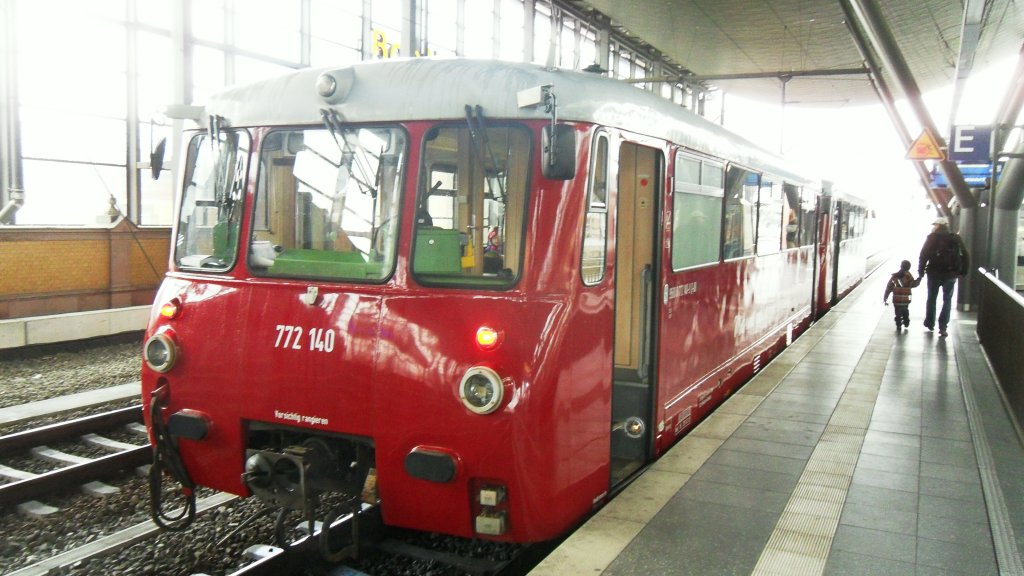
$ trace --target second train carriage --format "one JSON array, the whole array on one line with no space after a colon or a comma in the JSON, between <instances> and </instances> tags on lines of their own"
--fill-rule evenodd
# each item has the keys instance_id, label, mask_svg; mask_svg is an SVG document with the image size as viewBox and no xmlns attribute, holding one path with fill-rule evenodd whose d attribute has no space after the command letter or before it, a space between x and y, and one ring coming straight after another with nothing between
<instances>
[{"instance_id":1,"label":"second train carriage","mask_svg":"<svg viewBox=\"0 0 1024 576\"><path fill-rule=\"evenodd\" d=\"M776 157L656 96L603 77L520 64L486 61L417 59L367 63L329 70L304 70L216 95L199 116L202 128L188 132L170 268L153 308L144 352L143 393L161 466L183 483L260 497L274 506L312 511L320 494L338 492L377 502L387 525L512 541L539 541L561 535L677 440L811 323L815 316L864 275L864 260L850 216L856 203L822 195L821 185L787 169Z\"/></svg>"}]
</instances>

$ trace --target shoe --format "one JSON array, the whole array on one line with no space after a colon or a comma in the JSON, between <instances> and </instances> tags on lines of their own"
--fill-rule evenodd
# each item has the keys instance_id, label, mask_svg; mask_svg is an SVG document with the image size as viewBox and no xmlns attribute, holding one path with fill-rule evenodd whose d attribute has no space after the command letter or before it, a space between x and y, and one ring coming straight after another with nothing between
<instances>
[{"instance_id":1,"label":"shoe","mask_svg":"<svg viewBox=\"0 0 1024 576\"><path fill-rule=\"evenodd\" d=\"M939 336L944 337L948 336L948 333L945 327L939 329Z\"/></svg>"},{"instance_id":2,"label":"shoe","mask_svg":"<svg viewBox=\"0 0 1024 576\"><path fill-rule=\"evenodd\" d=\"M934 327L930 325L926 324L924 324L924 326L929 332L934 331Z\"/></svg>"},{"instance_id":3,"label":"shoe","mask_svg":"<svg viewBox=\"0 0 1024 576\"><path fill-rule=\"evenodd\" d=\"M908 327L910 326L910 322L909 319L905 319L903 322L903 326Z\"/></svg>"}]
</instances>

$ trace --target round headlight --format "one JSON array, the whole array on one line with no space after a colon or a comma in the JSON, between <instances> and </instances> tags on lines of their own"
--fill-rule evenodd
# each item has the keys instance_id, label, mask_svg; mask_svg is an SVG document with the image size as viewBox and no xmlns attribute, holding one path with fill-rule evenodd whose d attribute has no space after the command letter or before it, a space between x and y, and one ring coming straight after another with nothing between
<instances>
[{"instance_id":1,"label":"round headlight","mask_svg":"<svg viewBox=\"0 0 1024 576\"><path fill-rule=\"evenodd\" d=\"M317 78L316 85L317 94L324 98L328 98L336 93L337 85L337 81L331 74L323 73Z\"/></svg>"},{"instance_id":2,"label":"round headlight","mask_svg":"<svg viewBox=\"0 0 1024 576\"><path fill-rule=\"evenodd\" d=\"M171 337L164 333L160 333L152 336L147 340L144 346L144 359L146 363L152 370L163 373L167 372L174 366L177 355L177 347Z\"/></svg>"},{"instance_id":3,"label":"round headlight","mask_svg":"<svg viewBox=\"0 0 1024 576\"><path fill-rule=\"evenodd\" d=\"M503 387L500 376L488 367L474 367L467 371L460 384L460 397L466 408L477 414L488 414L495 411L500 405L503 397Z\"/></svg>"}]
</instances>

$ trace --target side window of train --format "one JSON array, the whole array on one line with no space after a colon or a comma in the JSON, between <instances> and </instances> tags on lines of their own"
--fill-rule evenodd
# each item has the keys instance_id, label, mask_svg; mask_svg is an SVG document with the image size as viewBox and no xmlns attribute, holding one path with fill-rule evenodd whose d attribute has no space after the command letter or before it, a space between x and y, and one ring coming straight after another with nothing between
<instances>
[{"instance_id":1,"label":"side window of train","mask_svg":"<svg viewBox=\"0 0 1024 576\"><path fill-rule=\"evenodd\" d=\"M676 156L674 174L672 237L672 268L677 271L689 267L718 262L720 258L721 231L722 227L723 167L720 163L707 161L680 153Z\"/></svg>"},{"instance_id":2,"label":"side window of train","mask_svg":"<svg viewBox=\"0 0 1024 576\"><path fill-rule=\"evenodd\" d=\"M858 206L853 209L853 220L851 228L851 238L858 238L864 235L864 232L866 220L866 216L865 209L859 206Z\"/></svg>"},{"instance_id":3,"label":"side window of train","mask_svg":"<svg viewBox=\"0 0 1024 576\"><path fill-rule=\"evenodd\" d=\"M608 138L606 134L598 134L595 139L592 156L590 185L588 191L587 210L584 225L581 259L581 277L584 285L595 285L604 279L606 265L607 239L607 197L609 177L608 172Z\"/></svg>"},{"instance_id":4,"label":"side window of train","mask_svg":"<svg viewBox=\"0 0 1024 576\"><path fill-rule=\"evenodd\" d=\"M759 174L734 165L727 168L725 183L724 254L725 259L739 258L753 255L757 213L756 208L760 178Z\"/></svg>"},{"instance_id":5,"label":"side window of train","mask_svg":"<svg viewBox=\"0 0 1024 576\"><path fill-rule=\"evenodd\" d=\"M843 203L840 222L840 231L839 235L840 241L848 240L851 236L851 229L850 231L852 213L849 204Z\"/></svg>"},{"instance_id":6,"label":"side window of train","mask_svg":"<svg viewBox=\"0 0 1024 576\"><path fill-rule=\"evenodd\" d=\"M815 190L803 189L800 197L799 212L799 225L800 229L799 242L799 246L808 246L814 243L816 227L817 227L816 210L816 204L817 198Z\"/></svg>"},{"instance_id":7,"label":"side window of train","mask_svg":"<svg viewBox=\"0 0 1024 576\"><path fill-rule=\"evenodd\" d=\"M792 249L801 246L800 235L802 214L800 210L800 190L797 186L787 183L783 184L783 200L784 236L785 240L784 245L784 249Z\"/></svg>"},{"instance_id":8,"label":"side window of train","mask_svg":"<svg viewBox=\"0 0 1024 576\"><path fill-rule=\"evenodd\" d=\"M758 197L758 230L756 244L756 251L758 255L764 255L778 253L782 249L783 215L783 186L781 180L766 174L762 179Z\"/></svg>"}]
</instances>

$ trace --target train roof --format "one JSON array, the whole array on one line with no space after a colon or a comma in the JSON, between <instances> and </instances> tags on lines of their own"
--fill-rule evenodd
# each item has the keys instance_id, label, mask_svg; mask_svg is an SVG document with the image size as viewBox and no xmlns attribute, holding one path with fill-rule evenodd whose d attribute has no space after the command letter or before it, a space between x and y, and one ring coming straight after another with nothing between
<instances>
[{"instance_id":1,"label":"train roof","mask_svg":"<svg viewBox=\"0 0 1024 576\"><path fill-rule=\"evenodd\" d=\"M788 168L781 158L670 101L626 83L595 74L547 68L533 64L456 58L410 58L369 61L342 67L307 69L246 85L232 87L213 95L205 106L204 115L219 115L235 127L309 124L322 122L321 109L332 108L347 122L465 119L465 105L480 106L487 118L549 118L542 106L519 107L517 96L520 91L548 85L556 98L558 120L590 122L673 141L686 147L802 183L810 181ZM334 95L325 99L318 94L317 85L323 74L331 75L339 87Z\"/></svg>"}]
</instances>

